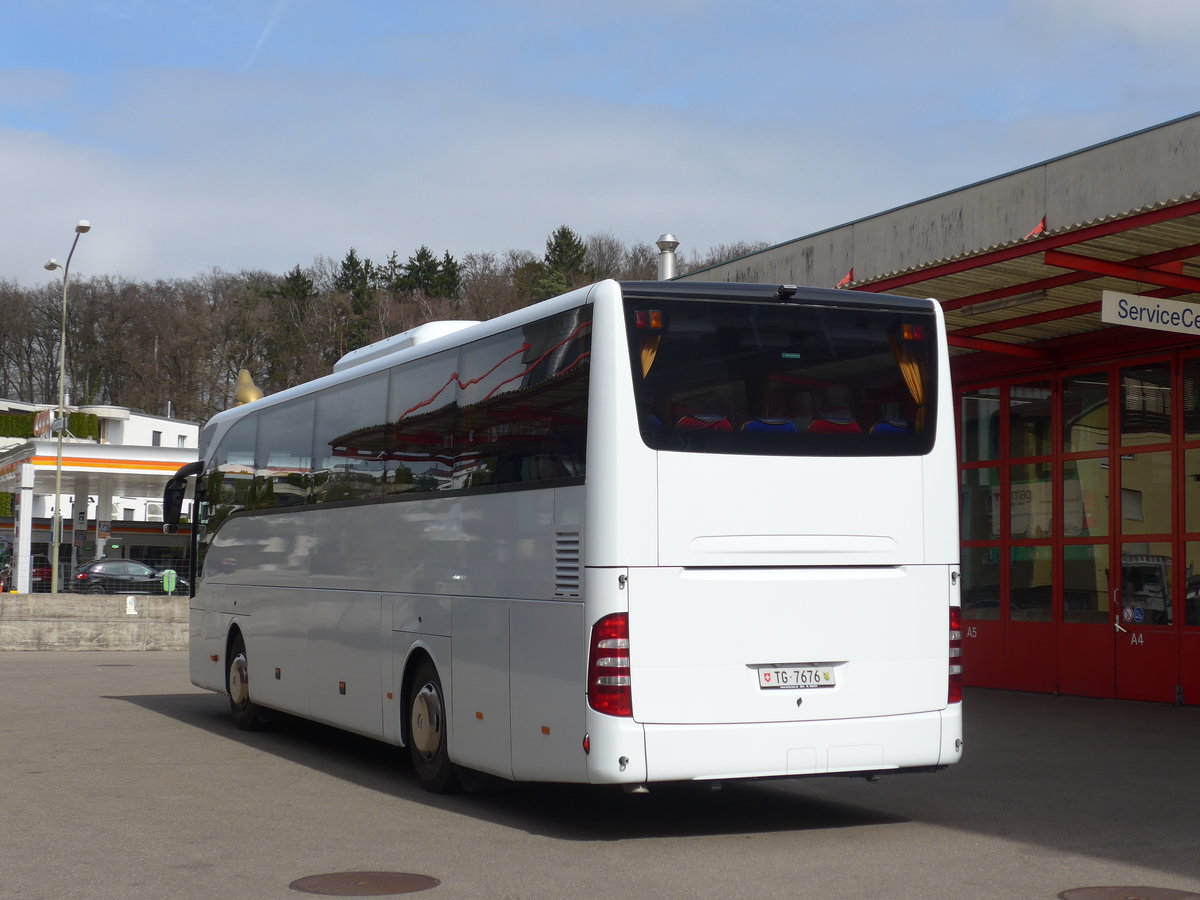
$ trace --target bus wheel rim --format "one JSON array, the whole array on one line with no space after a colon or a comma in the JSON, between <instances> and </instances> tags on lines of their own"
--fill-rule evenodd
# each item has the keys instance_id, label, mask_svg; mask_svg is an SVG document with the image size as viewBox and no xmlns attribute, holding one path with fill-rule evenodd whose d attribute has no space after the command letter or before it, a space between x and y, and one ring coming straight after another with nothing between
<instances>
[{"instance_id":1,"label":"bus wheel rim","mask_svg":"<svg viewBox=\"0 0 1200 900\"><path fill-rule=\"evenodd\" d=\"M249 700L247 661L244 654L238 654L231 663L229 679L229 690L231 700L237 705L242 706Z\"/></svg>"},{"instance_id":2,"label":"bus wheel rim","mask_svg":"<svg viewBox=\"0 0 1200 900\"><path fill-rule=\"evenodd\" d=\"M441 743L442 723L442 714L440 698L433 684L428 682L414 697L411 716L411 729L414 746L426 759L432 759L437 753Z\"/></svg>"}]
</instances>

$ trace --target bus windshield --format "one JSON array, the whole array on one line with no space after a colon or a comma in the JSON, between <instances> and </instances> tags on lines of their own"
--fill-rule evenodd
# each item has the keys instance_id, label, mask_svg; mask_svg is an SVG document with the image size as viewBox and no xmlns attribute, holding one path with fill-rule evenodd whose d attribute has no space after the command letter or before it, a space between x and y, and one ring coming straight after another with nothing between
<instances>
[{"instance_id":1,"label":"bus windshield","mask_svg":"<svg viewBox=\"0 0 1200 900\"><path fill-rule=\"evenodd\" d=\"M829 302L759 303L660 298L626 298L625 307L632 370L642 438L653 449L705 453L838 456L847 455L920 455L933 448L936 414L936 324L932 310Z\"/></svg>"}]
</instances>

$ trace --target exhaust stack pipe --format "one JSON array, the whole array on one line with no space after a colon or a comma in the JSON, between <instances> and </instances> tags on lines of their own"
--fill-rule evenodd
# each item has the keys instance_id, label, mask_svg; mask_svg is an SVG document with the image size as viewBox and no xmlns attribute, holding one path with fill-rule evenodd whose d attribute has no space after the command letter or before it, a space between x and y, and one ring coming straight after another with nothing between
<instances>
[{"instance_id":1,"label":"exhaust stack pipe","mask_svg":"<svg viewBox=\"0 0 1200 900\"><path fill-rule=\"evenodd\" d=\"M657 280L668 280L677 276L677 258L675 252L680 242L670 233L660 235L656 243L660 251L657 262Z\"/></svg>"}]
</instances>

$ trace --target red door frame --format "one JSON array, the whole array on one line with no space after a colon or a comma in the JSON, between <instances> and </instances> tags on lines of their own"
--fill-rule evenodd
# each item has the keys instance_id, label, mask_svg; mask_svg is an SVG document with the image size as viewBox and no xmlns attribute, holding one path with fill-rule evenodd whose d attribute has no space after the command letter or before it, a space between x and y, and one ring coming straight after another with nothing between
<instances>
[{"instance_id":1,"label":"red door frame","mask_svg":"<svg viewBox=\"0 0 1200 900\"><path fill-rule=\"evenodd\" d=\"M1006 630L1004 679L1011 689L1050 693L1057 690L1056 642L1060 616L1057 612L1060 565L1054 537L1061 531L1061 515L1056 493L1057 477L1054 467L1058 397L1057 385L1051 373L1017 377L1006 381L1002 391L1001 446L1002 496L1006 502L1002 507L1000 532L1002 565L1008 570L1008 589L1001 603ZM1048 385L1051 398L1049 434L1050 454L1012 456L1013 388ZM1013 534L1013 501L1019 489L1012 478L1018 467L1049 465L1051 470L1050 494L1051 502L1049 535L1017 537ZM1049 551L1050 602L1044 619L1031 619L1016 615L1013 603L1013 577L1018 554L1033 558ZM1034 515L1034 492L1030 489L1030 517ZM1031 572L1036 575L1039 567L1036 563L1031 565Z\"/></svg>"},{"instance_id":2,"label":"red door frame","mask_svg":"<svg viewBox=\"0 0 1200 900\"><path fill-rule=\"evenodd\" d=\"M1023 384L1050 382L1053 397L1058 387L1049 373L992 381L959 390L956 408L960 435L963 431L961 394L973 388L999 388L996 437L998 444L996 458L960 463L961 472L996 470L998 531L993 537L963 541L963 552L982 551L997 555L999 567L998 580L999 607L995 618L973 618L970 609L964 609L964 681L970 685L1054 693L1057 687L1056 642L1058 616L1055 612L1059 565L1055 557L1053 540L1048 538L1014 538L1011 533L1012 499L1012 468L1017 465L1051 464L1054 454L1014 458L1010 456L1011 442L1010 424L1011 388ZM1022 621L1015 617L1011 606L1014 550L1029 549L1035 553L1042 548L1050 548L1051 605L1047 621ZM1058 504L1053 502L1051 533L1058 532ZM1054 432L1057 413L1052 413L1050 430ZM1051 497L1056 496L1053 486L1056 482L1052 476Z\"/></svg>"},{"instance_id":3,"label":"red door frame","mask_svg":"<svg viewBox=\"0 0 1200 900\"><path fill-rule=\"evenodd\" d=\"M1003 600L1008 594L1008 571L1003 558L998 556L997 599L994 615L991 610L977 611L964 601L963 616L963 655L964 683L971 686L995 688L1005 688L1005 661L1007 630L1004 619ZM962 420L963 406L962 395L973 388L959 388L955 394L955 412L960 464L960 493L966 471L986 471L995 467L998 474L1003 472L999 459L962 462L964 425ZM963 540L961 550L964 557L972 551L981 551L990 557L1001 552L998 532L994 539ZM980 390L997 387L998 415L1003 411L1008 389L990 381L979 386ZM996 481L1000 509L998 513L1001 522L1005 521L1007 506L1002 478L999 474ZM967 576L967 568L964 564L961 568Z\"/></svg>"},{"instance_id":4,"label":"red door frame","mask_svg":"<svg viewBox=\"0 0 1200 900\"><path fill-rule=\"evenodd\" d=\"M989 387L999 388L997 459L960 463L961 470L997 468L999 488L999 531L994 540L964 541L963 550L987 548L1000 554L1000 606L998 619L964 620L966 682L972 685L1168 702L1200 703L1200 622L1186 624L1187 542L1200 543L1200 532L1186 533L1185 450L1200 449L1200 431L1196 440L1185 440L1183 377L1187 360L1200 361L1200 353L1149 352L1139 355L1032 374L1028 372L961 385L955 399L961 435L962 393ZM1044 545L1048 542L1011 537L1012 467L1040 462L1051 464L1053 505L1051 546L1053 595L1051 622L1014 621L1010 604L1012 548ZM1121 455L1170 451L1171 455L1171 534L1124 535L1121 498ZM1128 544L1170 542L1173 621L1167 626L1122 621L1122 547ZM1160 363L1170 365L1171 403L1171 440L1155 445L1121 447L1121 376L1126 368ZM1108 451L1066 453L1063 446L1062 390L1065 379L1086 374L1104 374L1108 382ZM1077 459L1105 459L1108 467L1108 527L1105 536L1064 536L1064 462ZM1064 604L1065 552L1069 546L1101 547L1108 555L1108 621L1067 622ZM1052 443L1050 457L1010 458L1011 388L1022 384L1049 381L1053 386ZM1199 366L1194 375L1200 389Z\"/></svg>"}]
</instances>

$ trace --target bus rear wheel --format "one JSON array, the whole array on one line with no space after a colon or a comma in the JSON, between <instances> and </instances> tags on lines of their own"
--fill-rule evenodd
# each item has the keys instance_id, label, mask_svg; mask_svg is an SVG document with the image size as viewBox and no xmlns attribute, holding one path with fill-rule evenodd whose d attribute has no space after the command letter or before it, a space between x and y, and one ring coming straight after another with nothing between
<instances>
[{"instance_id":1,"label":"bus rear wheel","mask_svg":"<svg viewBox=\"0 0 1200 900\"><path fill-rule=\"evenodd\" d=\"M228 689L232 719L238 728L244 730L254 730L262 723L258 707L250 700L250 688L248 670L248 660L244 640L239 633L232 643L229 654Z\"/></svg>"},{"instance_id":2,"label":"bus rear wheel","mask_svg":"<svg viewBox=\"0 0 1200 900\"><path fill-rule=\"evenodd\" d=\"M407 707L409 714L408 744L415 772L420 783L426 790L436 793L450 792L458 788L457 774L448 754L444 694L437 670L430 660L426 659L418 664L411 683Z\"/></svg>"}]
</instances>

